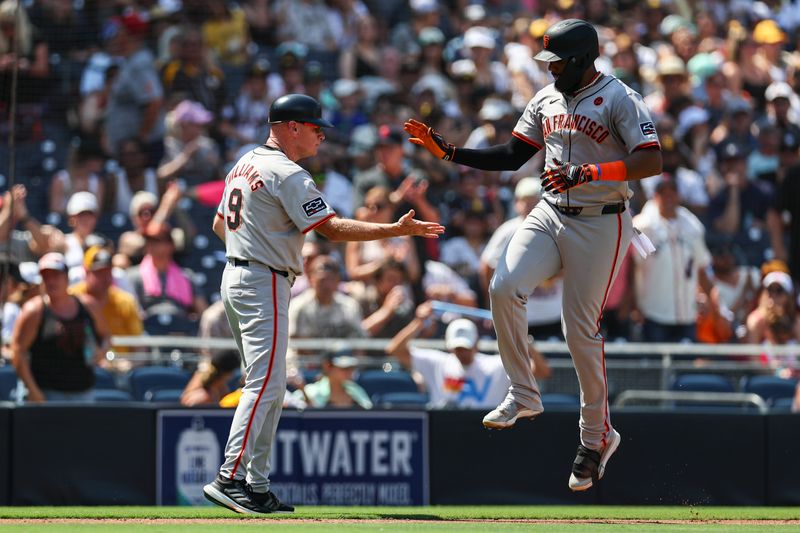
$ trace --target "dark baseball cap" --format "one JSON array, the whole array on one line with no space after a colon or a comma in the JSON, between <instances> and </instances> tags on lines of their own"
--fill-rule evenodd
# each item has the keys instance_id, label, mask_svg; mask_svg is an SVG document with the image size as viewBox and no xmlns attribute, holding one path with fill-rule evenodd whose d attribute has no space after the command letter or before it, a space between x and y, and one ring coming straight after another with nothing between
<instances>
[{"instance_id":1,"label":"dark baseball cap","mask_svg":"<svg viewBox=\"0 0 800 533\"><path fill-rule=\"evenodd\" d=\"M746 153L739 143L729 139L722 142L717 149L718 157L720 161L746 159Z\"/></svg>"},{"instance_id":2,"label":"dark baseball cap","mask_svg":"<svg viewBox=\"0 0 800 533\"><path fill-rule=\"evenodd\" d=\"M232 372L241 366L239 354L237 350L223 350L225 351L218 352L213 355L212 354L211 363L217 371L221 373Z\"/></svg>"},{"instance_id":3,"label":"dark baseball cap","mask_svg":"<svg viewBox=\"0 0 800 533\"><path fill-rule=\"evenodd\" d=\"M301 43L294 41L288 41L280 44L275 51L275 55L278 59L278 65L280 69L302 68L304 62L308 53L308 47Z\"/></svg>"},{"instance_id":4,"label":"dark baseball cap","mask_svg":"<svg viewBox=\"0 0 800 533\"><path fill-rule=\"evenodd\" d=\"M266 76L270 73L271 69L271 65L268 59L264 57L259 57L251 62L248 67L247 76L253 78L262 78Z\"/></svg>"},{"instance_id":5,"label":"dark baseball cap","mask_svg":"<svg viewBox=\"0 0 800 533\"><path fill-rule=\"evenodd\" d=\"M398 126L382 125L378 128L378 136L377 145L380 146L403 144L404 138L402 130Z\"/></svg>"},{"instance_id":6,"label":"dark baseball cap","mask_svg":"<svg viewBox=\"0 0 800 533\"><path fill-rule=\"evenodd\" d=\"M317 61L313 60L306 63L304 70L304 82L308 83L310 82L321 81L323 78L323 69L321 63Z\"/></svg>"},{"instance_id":7,"label":"dark baseball cap","mask_svg":"<svg viewBox=\"0 0 800 533\"><path fill-rule=\"evenodd\" d=\"M87 249L84 255L83 265L87 271L94 271L112 267L112 255L108 250L100 246L96 245Z\"/></svg>"}]
</instances>

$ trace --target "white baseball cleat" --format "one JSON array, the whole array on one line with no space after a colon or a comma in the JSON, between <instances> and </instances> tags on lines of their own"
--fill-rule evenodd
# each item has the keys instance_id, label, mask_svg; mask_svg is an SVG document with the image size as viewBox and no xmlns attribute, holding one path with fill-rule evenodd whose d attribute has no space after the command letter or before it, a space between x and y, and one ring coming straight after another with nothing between
<instances>
[{"instance_id":1,"label":"white baseball cleat","mask_svg":"<svg viewBox=\"0 0 800 533\"><path fill-rule=\"evenodd\" d=\"M544 409L535 410L525 407L516 402L509 393L499 406L489 413L483 419L483 426L489 429L504 429L513 427L517 420L521 418L529 418L533 419L542 413Z\"/></svg>"},{"instance_id":2,"label":"white baseball cleat","mask_svg":"<svg viewBox=\"0 0 800 533\"><path fill-rule=\"evenodd\" d=\"M607 463L619 446L621 439L621 435L612 428L608 436L606 446L601 453L587 448L581 444L578 448L577 456L573 464L572 471L569 481L569 488L573 491L583 491L592 487L593 483L603 477Z\"/></svg>"}]
</instances>

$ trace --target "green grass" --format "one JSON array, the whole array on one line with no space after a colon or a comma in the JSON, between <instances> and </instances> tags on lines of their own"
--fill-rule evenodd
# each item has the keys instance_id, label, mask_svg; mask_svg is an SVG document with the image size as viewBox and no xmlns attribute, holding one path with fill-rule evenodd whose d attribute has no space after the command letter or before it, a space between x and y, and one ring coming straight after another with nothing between
<instances>
[{"instance_id":1,"label":"green grass","mask_svg":"<svg viewBox=\"0 0 800 533\"><path fill-rule=\"evenodd\" d=\"M25 519L42 520L21 524L0 524L3 532L33 532L70 533L84 531L95 533L124 533L136 531L159 532L214 533L265 530L290 533L333 531L338 532L384 531L389 532L467 532L490 531L496 533L523 531L540 531L550 533L606 532L617 531L644 532L779 532L798 531L798 524L738 524L705 522L711 520L800 520L800 508L752 507L531 506L472 506L468 507L434 506L405 508L389 507L302 507L293 515L276 515L275 518L287 520L304 519L313 521L271 523L272 517L245 517L217 508L165 507L0 507L0 519ZM173 519L176 523L100 522L91 523L92 519L118 519L122 520ZM516 523L503 520L589 520L582 523ZM181 523L180 519L228 519L223 523ZM674 524L642 523L635 520L686 520L692 523ZM359 520L386 520L386 522L340 523L329 522L336 519ZM48 523L46 519L66 519L86 519L82 523ZM465 523L454 520L494 520L490 525L485 522ZM604 520L631 520L626 524L601 522Z\"/></svg>"},{"instance_id":2,"label":"green grass","mask_svg":"<svg viewBox=\"0 0 800 533\"><path fill-rule=\"evenodd\" d=\"M648 520L800 520L800 507L696 507L644 506L440 506L418 507L319 507L301 506L295 514L274 515L278 519L409 519L439 521L466 519L495 519L502 520L525 519L601 519ZM240 518L240 516L218 507L121 507L0 507L0 518L98 518L139 519Z\"/></svg>"},{"instance_id":3,"label":"green grass","mask_svg":"<svg viewBox=\"0 0 800 533\"><path fill-rule=\"evenodd\" d=\"M533 525L528 523L474 524L455 523L423 524L336 524L324 523L272 524L260 522L248 521L226 524L222 529L219 525L183 524L154 525L136 524L58 524L36 525L3 525L3 532L46 533L122 533L142 531L164 533L208 533L268 531L272 533L367 532L410 532L414 533L465 532L484 532L499 533L528 531L554 533L610 532L653 533L667 532L672 533L684 532L693 533L751 533L786 532L797 531L797 526L773 526L710 524L688 525L654 524L545 524Z\"/></svg>"}]
</instances>

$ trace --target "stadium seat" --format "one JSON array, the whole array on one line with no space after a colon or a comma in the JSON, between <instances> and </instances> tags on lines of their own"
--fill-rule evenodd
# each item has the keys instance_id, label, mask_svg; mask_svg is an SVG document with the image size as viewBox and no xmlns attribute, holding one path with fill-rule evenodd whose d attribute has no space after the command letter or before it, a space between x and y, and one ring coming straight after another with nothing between
<instances>
[{"instance_id":1,"label":"stadium seat","mask_svg":"<svg viewBox=\"0 0 800 533\"><path fill-rule=\"evenodd\" d=\"M14 367L9 365L7 366L0 367L0 401L10 401L12 392L17 386L17 376Z\"/></svg>"},{"instance_id":2,"label":"stadium seat","mask_svg":"<svg viewBox=\"0 0 800 533\"><path fill-rule=\"evenodd\" d=\"M712 374L684 374L676 377L671 386L671 390L693 392L735 392L733 384L726 378L720 375Z\"/></svg>"},{"instance_id":3,"label":"stadium seat","mask_svg":"<svg viewBox=\"0 0 800 533\"><path fill-rule=\"evenodd\" d=\"M130 393L122 390L114 389L95 389L94 392L95 402L132 402L134 400Z\"/></svg>"},{"instance_id":4,"label":"stadium seat","mask_svg":"<svg viewBox=\"0 0 800 533\"><path fill-rule=\"evenodd\" d=\"M94 367L95 381L94 389L115 389L117 388L115 376L109 371L103 368L99 367Z\"/></svg>"},{"instance_id":5,"label":"stadium seat","mask_svg":"<svg viewBox=\"0 0 800 533\"><path fill-rule=\"evenodd\" d=\"M758 375L745 378L742 388L743 392L754 393L762 397L769 405L773 405L776 400L782 398L794 398L797 385L797 380L787 379L769 375Z\"/></svg>"},{"instance_id":6,"label":"stadium seat","mask_svg":"<svg viewBox=\"0 0 800 533\"><path fill-rule=\"evenodd\" d=\"M123 232L132 229L132 226L128 220L127 214L123 213L103 213L98 219L94 232L114 241L116 243Z\"/></svg>"},{"instance_id":7,"label":"stadium seat","mask_svg":"<svg viewBox=\"0 0 800 533\"><path fill-rule=\"evenodd\" d=\"M144 328L147 333L154 336L167 335L174 335L197 336L198 322L183 316L163 313L158 314L154 314L145 318L144 323Z\"/></svg>"},{"instance_id":8,"label":"stadium seat","mask_svg":"<svg viewBox=\"0 0 800 533\"><path fill-rule=\"evenodd\" d=\"M792 409L794 398L788 398L783 397L775 399L770 408L771 412L784 413L790 413Z\"/></svg>"},{"instance_id":9,"label":"stadium seat","mask_svg":"<svg viewBox=\"0 0 800 533\"><path fill-rule=\"evenodd\" d=\"M382 370L362 370L356 381L367 393L372 398L376 395L380 394L405 392L410 393L414 393L418 392L418 388L410 374L404 371L399 371L385 372Z\"/></svg>"},{"instance_id":10,"label":"stadium seat","mask_svg":"<svg viewBox=\"0 0 800 533\"><path fill-rule=\"evenodd\" d=\"M418 392L387 392L389 393L377 394L373 397L374 404L379 407L396 408L401 408L424 409L427 405L429 398L427 394Z\"/></svg>"},{"instance_id":11,"label":"stadium seat","mask_svg":"<svg viewBox=\"0 0 800 533\"><path fill-rule=\"evenodd\" d=\"M160 367L152 366L137 368L131 371L130 380L131 392L135 400L141 401L145 399L145 395L148 391L152 391L164 389L184 389L190 378L190 374L183 370L171 367Z\"/></svg>"},{"instance_id":12,"label":"stadium seat","mask_svg":"<svg viewBox=\"0 0 800 533\"><path fill-rule=\"evenodd\" d=\"M174 403L180 403L180 398L183 392L183 389L156 389L152 390L148 390L144 396L145 401L151 402Z\"/></svg>"}]
</instances>

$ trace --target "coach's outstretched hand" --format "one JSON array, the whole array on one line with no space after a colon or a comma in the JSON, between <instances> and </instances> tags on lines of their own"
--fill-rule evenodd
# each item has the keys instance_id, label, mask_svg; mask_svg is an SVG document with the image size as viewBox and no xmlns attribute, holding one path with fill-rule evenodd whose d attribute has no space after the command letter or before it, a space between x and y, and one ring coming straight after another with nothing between
<instances>
[{"instance_id":1,"label":"coach's outstretched hand","mask_svg":"<svg viewBox=\"0 0 800 533\"><path fill-rule=\"evenodd\" d=\"M445 231L444 226L434 222L427 222L414 219L415 212L412 208L395 223L401 231L403 235L418 236L428 238L436 238Z\"/></svg>"},{"instance_id":2,"label":"coach's outstretched hand","mask_svg":"<svg viewBox=\"0 0 800 533\"><path fill-rule=\"evenodd\" d=\"M404 130L411 135L409 142L424 147L435 156L440 159L451 160L455 152L455 146L445 141L440 134L425 124L414 119L410 119L404 123Z\"/></svg>"}]
</instances>

